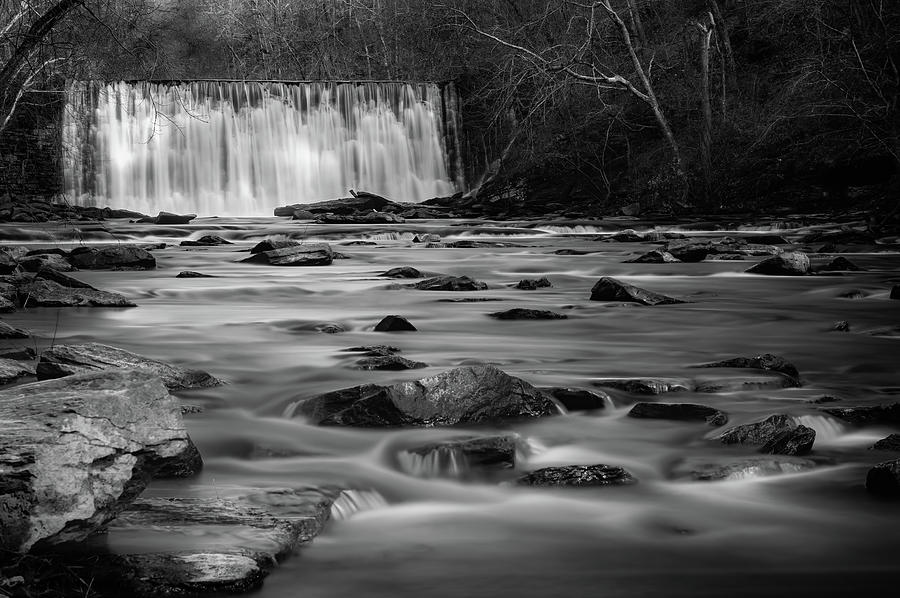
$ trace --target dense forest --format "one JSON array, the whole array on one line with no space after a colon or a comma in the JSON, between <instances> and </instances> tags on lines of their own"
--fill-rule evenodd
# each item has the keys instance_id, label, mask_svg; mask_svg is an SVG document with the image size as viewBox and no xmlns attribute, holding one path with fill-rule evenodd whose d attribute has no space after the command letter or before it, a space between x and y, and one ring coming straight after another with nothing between
<instances>
[{"instance_id":1,"label":"dense forest","mask_svg":"<svg viewBox=\"0 0 900 598\"><path fill-rule=\"evenodd\" d=\"M510 185L525 186L535 202L563 201L601 211L634 202L656 209L736 210L771 205L808 209L866 206L885 216L895 208L900 132L900 3L883 0L608 0L591 2L558 0L443 0L3 0L0 6L0 128L20 106L23 90L59 90L71 79L156 79L419 80L454 81L462 95L472 185L488 190Z\"/></svg>"}]
</instances>

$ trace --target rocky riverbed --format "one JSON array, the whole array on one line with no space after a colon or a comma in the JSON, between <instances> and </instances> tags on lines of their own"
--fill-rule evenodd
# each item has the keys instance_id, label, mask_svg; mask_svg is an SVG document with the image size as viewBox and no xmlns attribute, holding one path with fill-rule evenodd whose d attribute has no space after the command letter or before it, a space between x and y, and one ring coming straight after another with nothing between
<instances>
[{"instance_id":1,"label":"rocky riverbed","mask_svg":"<svg viewBox=\"0 0 900 598\"><path fill-rule=\"evenodd\" d=\"M486 221L446 218L326 219L298 207L282 218L190 218L184 225L111 218L103 222L0 224L0 375L0 414L15 425L0 431L0 525L4 526L0 593L27 595L26 549L86 574L100 594L177 595L262 589L262 596L525 596L582 595L604 586L617 596L661 595L816 596L883 593L896 586L900 384L895 357L900 327L900 246L893 237L874 237L857 224L801 215L772 221L687 220L660 224L635 219ZM64 454L81 474L73 478L36 467L44 461L59 469ZM42 480L69 481L52 492L72 495L69 516ZM86 448L69 451L76 429Z\"/></svg>"}]
</instances>

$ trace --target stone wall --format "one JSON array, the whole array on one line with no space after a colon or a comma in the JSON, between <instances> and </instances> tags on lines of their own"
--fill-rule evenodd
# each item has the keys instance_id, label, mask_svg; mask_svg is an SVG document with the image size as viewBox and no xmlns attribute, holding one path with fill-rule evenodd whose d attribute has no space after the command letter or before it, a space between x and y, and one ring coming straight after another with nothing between
<instances>
[{"instance_id":1,"label":"stone wall","mask_svg":"<svg viewBox=\"0 0 900 598\"><path fill-rule=\"evenodd\" d=\"M0 136L0 197L8 195L13 199L24 199L36 197L50 197L62 193L61 160L62 156L61 135L62 111L65 105L65 94L48 92L26 94L20 102L15 115Z\"/></svg>"}]
</instances>

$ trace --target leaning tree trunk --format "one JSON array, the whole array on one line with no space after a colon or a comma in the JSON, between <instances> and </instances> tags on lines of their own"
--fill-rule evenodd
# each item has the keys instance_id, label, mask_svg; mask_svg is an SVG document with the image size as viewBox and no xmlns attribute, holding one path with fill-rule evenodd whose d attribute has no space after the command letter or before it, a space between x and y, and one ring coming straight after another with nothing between
<instances>
[{"instance_id":1,"label":"leaning tree trunk","mask_svg":"<svg viewBox=\"0 0 900 598\"><path fill-rule=\"evenodd\" d=\"M709 15L710 24L698 24L701 34L700 40L701 76L701 92L702 118L700 152L704 186L704 198L708 205L712 194L712 170L711 147L712 123L712 113L710 97L709 62L710 47L713 30L712 24L713 20L712 15Z\"/></svg>"}]
</instances>

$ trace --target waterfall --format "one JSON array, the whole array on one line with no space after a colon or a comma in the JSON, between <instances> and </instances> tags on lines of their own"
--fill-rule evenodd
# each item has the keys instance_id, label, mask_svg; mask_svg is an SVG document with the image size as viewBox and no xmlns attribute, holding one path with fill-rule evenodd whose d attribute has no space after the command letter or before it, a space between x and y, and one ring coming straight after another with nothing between
<instances>
[{"instance_id":1,"label":"waterfall","mask_svg":"<svg viewBox=\"0 0 900 598\"><path fill-rule=\"evenodd\" d=\"M388 503L380 493L375 490L343 490L335 500L331 507L331 517L336 520L344 520L348 519L356 513L363 511L367 511L387 507Z\"/></svg>"},{"instance_id":2,"label":"waterfall","mask_svg":"<svg viewBox=\"0 0 900 598\"><path fill-rule=\"evenodd\" d=\"M270 216L276 206L346 197L350 188L380 194L396 201L413 202L451 194L464 187L459 156L459 104L453 86L430 83L370 82L363 83L202 81L198 82L78 82L70 87L63 119L64 187L70 199L79 204L125 208L151 214L161 211L228 216Z\"/></svg>"}]
</instances>

